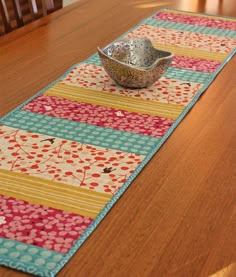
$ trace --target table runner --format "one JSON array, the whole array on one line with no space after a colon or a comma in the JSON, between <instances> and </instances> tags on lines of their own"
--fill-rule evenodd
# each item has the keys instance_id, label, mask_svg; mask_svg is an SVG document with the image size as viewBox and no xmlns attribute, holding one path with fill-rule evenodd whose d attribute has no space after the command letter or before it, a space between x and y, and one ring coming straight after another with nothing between
<instances>
[{"instance_id":1,"label":"table runner","mask_svg":"<svg viewBox=\"0 0 236 277\"><path fill-rule=\"evenodd\" d=\"M113 82L104 71L97 54L69 69L64 75L0 120L0 234L0 264L39 276L55 276L68 261L97 226L139 173L170 135L220 71L235 53L236 41L236 19L167 9L163 9L141 22L121 37L149 37L157 48L173 52L175 56L171 66L163 77L149 88L134 90L122 88Z\"/></svg>"}]
</instances>

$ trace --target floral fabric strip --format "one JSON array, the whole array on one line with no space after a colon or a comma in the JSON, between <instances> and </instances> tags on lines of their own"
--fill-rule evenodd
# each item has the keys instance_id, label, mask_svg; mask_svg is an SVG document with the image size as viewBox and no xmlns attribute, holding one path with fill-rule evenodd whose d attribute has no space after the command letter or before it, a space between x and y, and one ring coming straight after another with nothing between
<instances>
[{"instance_id":1,"label":"floral fabric strip","mask_svg":"<svg viewBox=\"0 0 236 277\"><path fill-rule=\"evenodd\" d=\"M170 11L165 11L167 12L161 12L154 16L155 19L165 20L173 22L183 23L187 24L203 26L216 28L236 31L236 21L229 20L225 19L221 18L223 19L207 16L199 16L188 14L182 14L174 13Z\"/></svg>"},{"instance_id":2,"label":"floral fabric strip","mask_svg":"<svg viewBox=\"0 0 236 277\"><path fill-rule=\"evenodd\" d=\"M216 71L218 67L219 67L221 63L217 61L212 61L204 59L199 59L181 56L175 56L171 65L173 67L178 68L187 69L195 71L206 72L208 73Z\"/></svg>"},{"instance_id":3,"label":"floral fabric strip","mask_svg":"<svg viewBox=\"0 0 236 277\"><path fill-rule=\"evenodd\" d=\"M59 182L99 192L114 194L122 185L133 172L137 165L141 163L144 157L138 154L133 154L85 144L75 142L24 131L4 126L0 126L0 145L2 145L0 152L0 165L2 169L39 177L52 181Z\"/></svg>"},{"instance_id":4,"label":"floral fabric strip","mask_svg":"<svg viewBox=\"0 0 236 277\"><path fill-rule=\"evenodd\" d=\"M132 98L138 99L142 99L155 102L171 104L187 105L193 98L196 93L201 87L202 85L197 83L191 82L184 82L184 81L167 78L162 78L155 83L152 87L146 89L142 89L134 90L117 86L110 78L101 66L87 64L83 64L75 68L60 82L67 85L72 85L77 87L93 89L99 91L109 92L113 94L130 97L127 101L132 101Z\"/></svg>"},{"instance_id":5,"label":"floral fabric strip","mask_svg":"<svg viewBox=\"0 0 236 277\"><path fill-rule=\"evenodd\" d=\"M61 253L66 253L70 249L73 244L89 225L92 221L91 218L78 215L36 204L32 204L28 202L5 196L0 195L1 210L0 211L0 218L5 220L0 222L0 237L6 238L30 244Z\"/></svg>"}]
</instances>

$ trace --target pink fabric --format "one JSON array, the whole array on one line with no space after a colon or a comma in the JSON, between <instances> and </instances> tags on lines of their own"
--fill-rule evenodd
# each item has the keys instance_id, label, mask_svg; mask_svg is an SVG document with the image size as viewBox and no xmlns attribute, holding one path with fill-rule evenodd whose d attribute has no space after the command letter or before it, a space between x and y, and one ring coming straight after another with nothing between
<instances>
[{"instance_id":1,"label":"pink fabric","mask_svg":"<svg viewBox=\"0 0 236 277\"><path fill-rule=\"evenodd\" d=\"M72 120L104 127L114 128L114 129L141 134L157 137L162 137L172 124L173 120L160 117L141 114L119 110L107 107L77 102L61 98L50 96L42 95L37 98L30 102L30 103L23 107L23 111L24 110L70 120Z\"/></svg>"},{"instance_id":2,"label":"pink fabric","mask_svg":"<svg viewBox=\"0 0 236 277\"><path fill-rule=\"evenodd\" d=\"M172 62L171 66L176 68L180 68L197 71L202 72L210 73L215 71L219 66L221 63L217 61L211 61L203 59L199 59L182 56L174 56L173 62Z\"/></svg>"},{"instance_id":3,"label":"pink fabric","mask_svg":"<svg viewBox=\"0 0 236 277\"><path fill-rule=\"evenodd\" d=\"M47 249L62 253L66 253L70 249L73 244L84 231L89 226L93 219L79 215L68 213L64 211L47 207L42 205L34 204L21 200L6 196L0 195L0 216L3 224L1 225L0 232L0 237L18 241L38 246Z\"/></svg>"},{"instance_id":4,"label":"pink fabric","mask_svg":"<svg viewBox=\"0 0 236 277\"><path fill-rule=\"evenodd\" d=\"M195 16L180 14L168 12L161 12L154 16L155 19L159 19L174 22L189 24L201 26L211 27L214 28L231 30L236 31L236 21L231 21L212 17L199 16Z\"/></svg>"}]
</instances>

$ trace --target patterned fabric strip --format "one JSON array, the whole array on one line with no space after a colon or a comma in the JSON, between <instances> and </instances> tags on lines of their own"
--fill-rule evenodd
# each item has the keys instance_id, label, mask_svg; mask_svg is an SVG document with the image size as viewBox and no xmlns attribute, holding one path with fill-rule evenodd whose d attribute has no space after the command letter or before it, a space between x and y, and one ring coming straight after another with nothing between
<instances>
[{"instance_id":1,"label":"patterned fabric strip","mask_svg":"<svg viewBox=\"0 0 236 277\"><path fill-rule=\"evenodd\" d=\"M41 273L41 276L49 276L50 271L54 269L57 265L63 258L64 255L57 252L48 250L43 248L32 245L28 245L14 240L4 239L6 238L0 238L0 246L1 244L0 252L1 256L0 258L0 262L2 265L11 266L20 270L25 270L24 266L21 265L26 263L27 267L27 272L33 274L37 274Z\"/></svg>"},{"instance_id":2,"label":"patterned fabric strip","mask_svg":"<svg viewBox=\"0 0 236 277\"><path fill-rule=\"evenodd\" d=\"M195 25L188 24L171 21L165 20L161 20L158 18L153 17L147 19L143 22L147 25L169 29L177 30L182 31L186 31L195 32L203 34L213 35L221 37L236 38L236 34L235 31L228 29L221 29L203 26Z\"/></svg>"},{"instance_id":3,"label":"patterned fabric strip","mask_svg":"<svg viewBox=\"0 0 236 277\"><path fill-rule=\"evenodd\" d=\"M1 121L2 124L18 129L25 130L51 137L55 137L92 145L107 148L138 154L145 155L149 152L160 139L159 138L142 135L134 133L95 126L69 120L46 116L25 111L19 110L11 116Z\"/></svg>"},{"instance_id":4,"label":"patterned fabric strip","mask_svg":"<svg viewBox=\"0 0 236 277\"><path fill-rule=\"evenodd\" d=\"M194 88L198 87L199 89L211 76L211 74L207 72L202 72L191 70L187 70L183 68L175 68L175 58L172 62L173 66L169 67L166 73L165 72L165 77L171 80L170 83L174 80L176 80L176 90L177 90L175 94L177 96L180 96L178 92L183 85L190 84L188 90L184 89L185 96L186 94L187 96L187 91L189 92L188 95L188 99L191 100L191 95L195 95L195 92L193 93ZM203 62L201 68L204 68L204 65L207 71L208 69L208 62ZM188 101L186 101L182 103L181 104L186 105L187 105ZM179 103L176 96L176 104L180 104L180 102ZM160 83L164 80L164 76L159 82ZM181 60L180 63L176 66L181 66ZM175 56L177 59L178 61L178 56ZM183 61L182 59L182 63L183 65Z\"/></svg>"},{"instance_id":5,"label":"patterned fabric strip","mask_svg":"<svg viewBox=\"0 0 236 277\"><path fill-rule=\"evenodd\" d=\"M206 52L205 56L209 57L213 55L212 60L218 57L223 59L236 47L236 43L235 39L215 36L213 35L202 34L194 32L184 31L179 31L158 27L151 26L142 24L127 35L127 37L147 37L153 41L154 45L158 48L162 49L161 46L173 46L177 49L189 50L193 55L195 50L200 59L205 57L201 57L204 52ZM179 56L180 53L172 51ZM202 53L200 57L200 53Z\"/></svg>"},{"instance_id":6,"label":"patterned fabric strip","mask_svg":"<svg viewBox=\"0 0 236 277\"><path fill-rule=\"evenodd\" d=\"M187 77L186 78L186 74L181 74L181 80L194 82L201 83L201 82L198 78L199 74L196 73L211 73L217 70L217 69L221 63L219 61L204 59L189 57L188 56L174 55L173 61L171 65L167 71L161 79L166 78L171 78L169 74L169 72L173 69L183 69L191 71L192 78L189 81L189 73ZM101 66L101 62L97 54L95 54L85 61L83 64L89 64L94 65ZM197 82L196 79L195 74L196 76L197 74ZM204 80L203 83L205 82Z\"/></svg>"},{"instance_id":7,"label":"patterned fabric strip","mask_svg":"<svg viewBox=\"0 0 236 277\"><path fill-rule=\"evenodd\" d=\"M161 116L170 118L169 116L160 114L156 106L157 102L161 104L177 104L174 108L179 109L177 106L181 105L186 106L193 98L197 91L202 87L201 83L206 81L209 77L209 73L202 73L181 69L170 68L167 73L170 78L166 78L164 77L160 79L150 87L145 89L130 89L117 86L105 72L103 67L89 64L83 64L76 67L68 73L66 77L60 82L67 85L85 89L87 98L90 98L89 90L96 91L98 96L104 95L106 99L114 96L111 95L124 96L115 99L122 101L123 106L119 106L120 109L127 110L127 106L132 105L134 101L135 103L140 100L145 100L146 105L150 106L154 105L154 115ZM148 108L145 111L142 106L144 102L140 102L142 110L136 111L142 114L150 114L150 109ZM172 106L162 106L169 110ZM184 76L189 80L185 82L183 79ZM103 94L98 93L103 91Z\"/></svg>"},{"instance_id":8,"label":"patterned fabric strip","mask_svg":"<svg viewBox=\"0 0 236 277\"><path fill-rule=\"evenodd\" d=\"M1 208L4 212L5 223L0 230L0 236L4 238L10 239L15 241L22 242L43 248L49 250L58 252L64 254L69 250L78 237L83 234L84 230L90 225L93 220L91 218L82 216L76 213L69 213L65 211L51 207L31 203L11 197L2 196L0 194Z\"/></svg>"},{"instance_id":9,"label":"patterned fabric strip","mask_svg":"<svg viewBox=\"0 0 236 277\"><path fill-rule=\"evenodd\" d=\"M176 55L176 53L175 53L172 64L164 75L165 78L170 78L169 73L169 71L173 68L179 68L183 69L190 70L193 76L197 73L201 72L208 73L214 72L217 69L221 63L218 61L207 59L195 58L186 56ZM89 64L94 65L101 66L101 62L97 54L95 54L86 60L83 64ZM185 74L184 74L182 75L181 76L181 80L190 81L188 78L189 78L189 73L187 78ZM194 79L196 79L195 76ZM192 78L191 81L193 81Z\"/></svg>"},{"instance_id":10,"label":"patterned fabric strip","mask_svg":"<svg viewBox=\"0 0 236 277\"><path fill-rule=\"evenodd\" d=\"M81 187L71 186L53 181L49 181L41 178L35 177L20 173L0 169L0 178L1 192L8 196L17 198L37 204L42 204L56 209L60 209L64 211L75 213L93 218L95 217L110 199L111 195L80 188ZM64 173L68 175L68 171ZM31 168L33 166L32 162Z\"/></svg>"},{"instance_id":11,"label":"patterned fabric strip","mask_svg":"<svg viewBox=\"0 0 236 277\"><path fill-rule=\"evenodd\" d=\"M23 110L66 119L96 125L102 127L112 128L118 130L126 131L151 136L158 137L162 137L172 124L174 120L157 117L135 113L128 112L124 110L119 110L110 108L105 106L101 106L93 105L85 103L81 103L69 100L63 98L53 97L45 95L41 95L32 101L27 105L23 107Z\"/></svg>"},{"instance_id":12,"label":"patterned fabric strip","mask_svg":"<svg viewBox=\"0 0 236 277\"><path fill-rule=\"evenodd\" d=\"M217 70L221 63L217 61L202 59L198 59L185 56L174 56L173 61L171 65L171 67L175 67L175 68L192 70L192 71L196 72L196 71L200 72L211 73ZM186 78L185 75L184 73L183 78Z\"/></svg>"},{"instance_id":13,"label":"patterned fabric strip","mask_svg":"<svg viewBox=\"0 0 236 277\"><path fill-rule=\"evenodd\" d=\"M74 86L62 84L56 84L44 93L46 95L59 97L72 100L96 105L106 105L107 107L114 108L120 110L126 110L126 111L163 117L172 119L176 119L180 114L183 110L184 106L178 105L168 104L151 101L146 101L142 99L134 98L130 99L124 96L112 94L109 94L109 98L107 92L99 92L99 93L95 90L90 89L86 89Z\"/></svg>"},{"instance_id":14,"label":"patterned fabric strip","mask_svg":"<svg viewBox=\"0 0 236 277\"><path fill-rule=\"evenodd\" d=\"M175 14L186 15L202 18L206 18L220 20L225 21L236 22L236 19L234 17L220 16L211 14L207 14L201 13L191 12L179 10L170 9L166 9L166 12L174 13ZM164 11L159 11L162 12Z\"/></svg>"},{"instance_id":15,"label":"patterned fabric strip","mask_svg":"<svg viewBox=\"0 0 236 277\"><path fill-rule=\"evenodd\" d=\"M221 29L231 30L236 31L236 20L230 19L229 21L227 18L223 18L208 16L198 16L194 14L184 14L183 12L165 11L166 12L161 12L154 16L155 19L167 20L168 21L182 23L201 26L211 27Z\"/></svg>"},{"instance_id":16,"label":"patterned fabric strip","mask_svg":"<svg viewBox=\"0 0 236 277\"><path fill-rule=\"evenodd\" d=\"M1 175L2 183L8 191L11 191L11 182L15 181L14 185L22 186L23 191L24 182L31 186L34 191L34 197L39 193L34 186L35 179L25 180L18 176L12 176L12 172L25 174L46 179L52 187L51 181L65 184L102 193L114 194L122 185L133 172L136 167L141 163L144 158L142 155L125 152L99 147L84 144L80 142L70 141L64 139L48 137L47 135L42 135L8 127L2 126L0 130L3 135L0 138L0 145L8 145L10 146L1 148L1 169L10 171L9 176L4 171ZM51 201L42 191L40 197L42 202L44 197L54 205L63 204L60 194L56 193L59 185L55 183L55 195L52 195ZM96 213L100 210L102 205L108 198L102 195L97 195L97 199L104 197L101 204L97 203L97 208L89 211ZM69 208L75 209L76 200L71 196L67 203ZM41 186L47 186L41 180L37 180ZM92 193L88 193L91 197L95 197ZM92 198L90 203L96 204ZM77 192L81 195L81 189ZM75 200L71 208L72 200ZM68 186L68 190L73 189ZM20 192L14 192L18 195ZM87 206L82 208L86 210Z\"/></svg>"},{"instance_id":17,"label":"patterned fabric strip","mask_svg":"<svg viewBox=\"0 0 236 277\"><path fill-rule=\"evenodd\" d=\"M188 57L196 59L212 60L218 62L223 62L227 56L227 54L225 53L213 53L209 51L202 50L196 49L186 48L169 44L161 44L154 42L153 44L156 48L161 50L175 53L176 56L181 56Z\"/></svg>"}]
</instances>

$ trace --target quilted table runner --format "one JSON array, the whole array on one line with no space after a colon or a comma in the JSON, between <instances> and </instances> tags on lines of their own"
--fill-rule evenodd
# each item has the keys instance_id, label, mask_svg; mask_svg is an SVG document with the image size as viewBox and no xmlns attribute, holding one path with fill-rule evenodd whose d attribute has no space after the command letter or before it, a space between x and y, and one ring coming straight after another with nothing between
<instances>
[{"instance_id":1,"label":"quilted table runner","mask_svg":"<svg viewBox=\"0 0 236 277\"><path fill-rule=\"evenodd\" d=\"M149 37L156 48L173 52L175 56L171 66L163 77L153 85L145 89L126 89L119 86L106 74L96 54L69 69L64 75L0 120L0 264L39 276L55 276L68 261L105 216L138 174L166 140L220 71L235 53L236 41L236 19L184 12L175 10L164 9L144 20L122 37Z\"/></svg>"}]
</instances>

